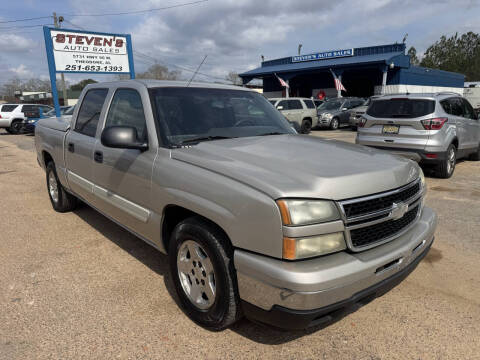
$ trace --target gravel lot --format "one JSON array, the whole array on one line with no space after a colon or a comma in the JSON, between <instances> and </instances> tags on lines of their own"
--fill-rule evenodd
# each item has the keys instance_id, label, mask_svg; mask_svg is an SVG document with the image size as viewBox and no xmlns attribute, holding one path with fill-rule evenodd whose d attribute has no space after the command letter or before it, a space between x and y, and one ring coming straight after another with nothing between
<instances>
[{"instance_id":1,"label":"gravel lot","mask_svg":"<svg viewBox=\"0 0 480 360\"><path fill-rule=\"evenodd\" d=\"M48 199L44 174L37 164L33 148L33 136L9 136L0 129L0 290L0 359L107 359L114 358L127 359L186 358L202 359L277 358L327 359L480 359L480 162L460 162L452 179L446 180L427 178L428 189L427 204L438 212L439 220L436 241L427 257L404 282L387 294L326 328L295 332L283 332L243 320L232 328L216 334L198 327L183 314L172 295L174 290L168 278L166 257L85 205L72 213L60 214L53 211ZM353 142L354 133L349 130L334 131L315 131L312 135Z\"/></svg>"}]
</instances>

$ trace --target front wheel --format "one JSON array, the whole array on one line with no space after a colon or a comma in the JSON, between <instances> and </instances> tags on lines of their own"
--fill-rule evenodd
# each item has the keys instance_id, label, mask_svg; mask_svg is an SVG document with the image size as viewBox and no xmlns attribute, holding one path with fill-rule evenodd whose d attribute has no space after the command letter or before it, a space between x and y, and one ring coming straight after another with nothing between
<instances>
[{"instance_id":1,"label":"front wheel","mask_svg":"<svg viewBox=\"0 0 480 360\"><path fill-rule=\"evenodd\" d=\"M49 196L52 206L54 210L61 213L70 211L74 210L77 204L77 200L76 197L66 192L59 180L56 171L54 162L49 162L46 169L46 176L47 188Z\"/></svg>"},{"instance_id":2,"label":"front wheel","mask_svg":"<svg viewBox=\"0 0 480 360\"><path fill-rule=\"evenodd\" d=\"M226 236L211 223L198 217L193 217L180 222L174 229L169 246L169 254L170 274L181 304L184 310L190 318L203 327L213 330L221 330L231 325L241 317L240 303L238 293L235 270L233 264L233 250Z\"/></svg>"},{"instance_id":3,"label":"front wheel","mask_svg":"<svg viewBox=\"0 0 480 360\"><path fill-rule=\"evenodd\" d=\"M330 127L333 130L337 130L339 126L339 122L338 118L334 118L331 120Z\"/></svg>"},{"instance_id":4,"label":"front wheel","mask_svg":"<svg viewBox=\"0 0 480 360\"><path fill-rule=\"evenodd\" d=\"M437 168L438 174L440 178L449 178L453 175L456 164L456 147L452 144L448 147L446 155L446 159L441 161L438 166Z\"/></svg>"}]
</instances>

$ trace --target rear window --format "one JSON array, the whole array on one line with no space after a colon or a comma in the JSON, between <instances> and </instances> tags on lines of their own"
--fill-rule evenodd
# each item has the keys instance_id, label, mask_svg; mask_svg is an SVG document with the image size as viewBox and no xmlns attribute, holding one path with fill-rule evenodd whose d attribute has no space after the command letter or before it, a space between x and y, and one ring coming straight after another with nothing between
<instances>
[{"instance_id":1,"label":"rear window","mask_svg":"<svg viewBox=\"0 0 480 360\"><path fill-rule=\"evenodd\" d=\"M367 110L367 114L373 117L382 118L412 118L421 117L433 113L435 109L435 100L413 99L391 99L387 100L374 100Z\"/></svg>"},{"instance_id":2,"label":"rear window","mask_svg":"<svg viewBox=\"0 0 480 360\"><path fill-rule=\"evenodd\" d=\"M11 112L16 108L17 108L18 105L3 105L1 108L1 112Z\"/></svg>"},{"instance_id":3,"label":"rear window","mask_svg":"<svg viewBox=\"0 0 480 360\"><path fill-rule=\"evenodd\" d=\"M304 102L307 108L311 109L315 109L316 108L312 100L304 100Z\"/></svg>"}]
</instances>

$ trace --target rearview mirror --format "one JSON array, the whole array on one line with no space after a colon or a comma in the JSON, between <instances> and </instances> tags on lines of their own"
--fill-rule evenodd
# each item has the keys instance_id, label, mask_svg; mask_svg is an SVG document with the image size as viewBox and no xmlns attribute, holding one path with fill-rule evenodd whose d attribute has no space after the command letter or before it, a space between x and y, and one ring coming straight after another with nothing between
<instances>
[{"instance_id":1,"label":"rearview mirror","mask_svg":"<svg viewBox=\"0 0 480 360\"><path fill-rule=\"evenodd\" d=\"M283 106L277 106L277 108L276 106L277 110L283 110Z\"/></svg>"},{"instance_id":2,"label":"rearview mirror","mask_svg":"<svg viewBox=\"0 0 480 360\"><path fill-rule=\"evenodd\" d=\"M148 150L148 144L144 142L140 142L138 139L137 131L135 127L127 126L112 126L106 128L102 131L101 138L101 142L104 146L113 148L132 149L136 149L142 151Z\"/></svg>"}]
</instances>

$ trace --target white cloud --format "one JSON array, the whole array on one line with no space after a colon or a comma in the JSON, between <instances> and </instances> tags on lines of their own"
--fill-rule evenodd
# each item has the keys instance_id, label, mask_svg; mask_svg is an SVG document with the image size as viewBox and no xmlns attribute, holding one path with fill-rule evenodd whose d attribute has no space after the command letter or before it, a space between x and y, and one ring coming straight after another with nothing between
<instances>
[{"instance_id":1,"label":"white cloud","mask_svg":"<svg viewBox=\"0 0 480 360\"><path fill-rule=\"evenodd\" d=\"M26 78L31 77L33 76L33 72L27 68L24 64L21 64L17 67L12 67L8 69L9 71L14 73L14 74L20 78Z\"/></svg>"},{"instance_id":2,"label":"white cloud","mask_svg":"<svg viewBox=\"0 0 480 360\"><path fill-rule=\"evenodd\" d=\"M33 41L22 36L14 34L3 34L0 37L0 48L2 53L15 53L28 52L36 45Z\"/></svg>"}]
</instances>

